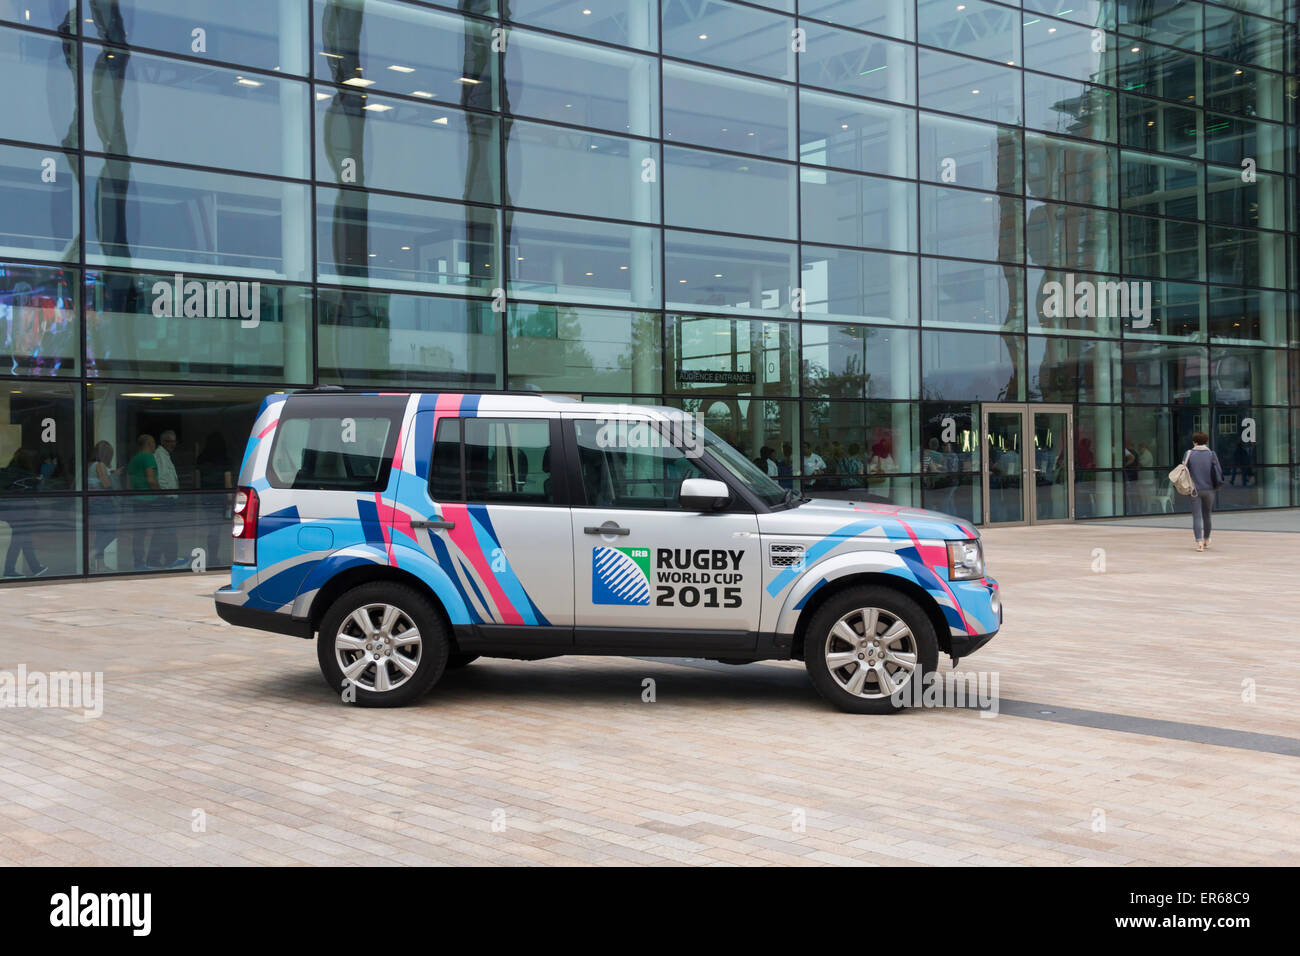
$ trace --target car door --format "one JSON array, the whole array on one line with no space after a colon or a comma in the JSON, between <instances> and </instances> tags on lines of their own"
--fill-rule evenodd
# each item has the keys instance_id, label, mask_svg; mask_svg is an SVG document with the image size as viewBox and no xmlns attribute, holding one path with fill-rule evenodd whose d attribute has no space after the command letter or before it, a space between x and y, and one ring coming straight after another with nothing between
<instances>
[{"instance_id":1,"label":"car door","mask_svg":"<svg viewBox=\"0 0 1300 956\"><path fill-rule=\"evenodd\" d=\"M669 441L652 421L632 417L612 426L611 420L571 414L565 417L565 436L575 484L572 514L575 597L575 649L636 647L638 653L747 650L755 648L762 586L757 516L734 496L730 509L707 514L683 509L677 499L682 480L691 477L724 478L712 465Z\"/></svg>"},{"instance_id":2,"label":"car door","mask_svg":"<svg viewBox=\"0 0 1300 956\"><path fill-rule=\"evenodd\" d=\"M403 481L415 481L416 488L399 490L402 506L425 512L415 531L420 548L449 574L468 608L475 628L461 639L463 647L468 640L507 646L572 642L573 584L571 525L566 482L553 480L551 471L560 434L559 419L521 413L446 415L423 409L415 414L408 461L415 461L415 473L404 472Z\"/></svg>"}]
</instances>

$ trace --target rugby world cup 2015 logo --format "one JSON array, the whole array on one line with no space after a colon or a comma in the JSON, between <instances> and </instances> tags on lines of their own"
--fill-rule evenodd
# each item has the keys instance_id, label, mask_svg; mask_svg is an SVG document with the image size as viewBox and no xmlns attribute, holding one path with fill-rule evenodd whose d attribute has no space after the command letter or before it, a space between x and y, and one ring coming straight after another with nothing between
<instances>
[{"instance_id":1,"label":"rugby world cup 2015 logo","mask_svg":"<svg viewBox=\"0 0 1300 956\"><path fill-rule=\"evenodd\" d=\"M646 548L625 548L600 547L593 549L592 562L592 604L619 605L648 605L650 601L650 551Z\"/></svg>"}]
</instances>

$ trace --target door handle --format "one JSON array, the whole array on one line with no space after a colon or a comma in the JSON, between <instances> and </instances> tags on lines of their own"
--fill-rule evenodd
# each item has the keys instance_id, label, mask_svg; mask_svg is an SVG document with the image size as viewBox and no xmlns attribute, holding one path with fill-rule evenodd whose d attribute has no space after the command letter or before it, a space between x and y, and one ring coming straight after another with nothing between
<instances>
[{"instance_id":1,"label":"door handle","mask_svg":"<svg viewBox=\"0 0 1300 956\"><path fill-rule=\"evenodd\" d=\"M411 523L412 528L419 529L433 529L450 530L455 528L455 521L436 519L429 519L427 520L412 520Z\"/></svg>"},{"instance_id":2,"label":"door handle","mask_svg":"<svg viewBox=\"0 0 1300 956\"><path fill-rule=\"evenodd\" d=\"M611 525L609 526L586 526L584 530L585 534L606 535L630 535L630 529L617 526L618 525Z\"/></svg>"}]
</instances>

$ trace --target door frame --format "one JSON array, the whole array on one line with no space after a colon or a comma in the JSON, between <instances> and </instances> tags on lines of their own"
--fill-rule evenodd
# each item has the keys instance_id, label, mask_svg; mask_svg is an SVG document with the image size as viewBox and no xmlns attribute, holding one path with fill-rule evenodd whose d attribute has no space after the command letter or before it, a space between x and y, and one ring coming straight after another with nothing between
<instances>
[{"instance_id":1,"label":"door frame","mask_svg":"<svg viewBox=\"0 0 1300 956\"><path fill-rule=\"evenodd\" d=\"M980 448L982 507L985 519L983 525L991 527L1007 527L1030 524L1046 524L1070 522L1075 519L1075 491L1074 406L1069 404L1000 402L982 404L980 412ZM1022 466L1022 506L1024 518L1020 521L994 522L989 520L990 476L987 449L988 419L989 413L1020 413L1022 422L1021 462ZM1035 476L1039 470L1031 453L1034 446L1034 417L1035 413L1065 414L1067 424L1065 440L1068 502L1067 518L1037 519L1037 498L1038 488Z\"/></svg>"}]
</instances>

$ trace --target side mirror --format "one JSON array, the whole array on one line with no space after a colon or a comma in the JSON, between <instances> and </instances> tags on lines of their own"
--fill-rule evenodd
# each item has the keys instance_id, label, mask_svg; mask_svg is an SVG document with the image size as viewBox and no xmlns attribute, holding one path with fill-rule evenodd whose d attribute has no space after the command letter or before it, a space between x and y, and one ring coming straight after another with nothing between
<instances>
[{"instance_id":1,"label":"side mirror","mask_svg":"<svg viewBox=\"0 0 1300 956\"><path fill-rule=\"evenodd\" d=\"M730 500L730 493L726 484L718 480L701 478L687 478L680 485L679 502L684 509L703 512L714 511L726 507Z\"/></svg>"}]
</instances>

